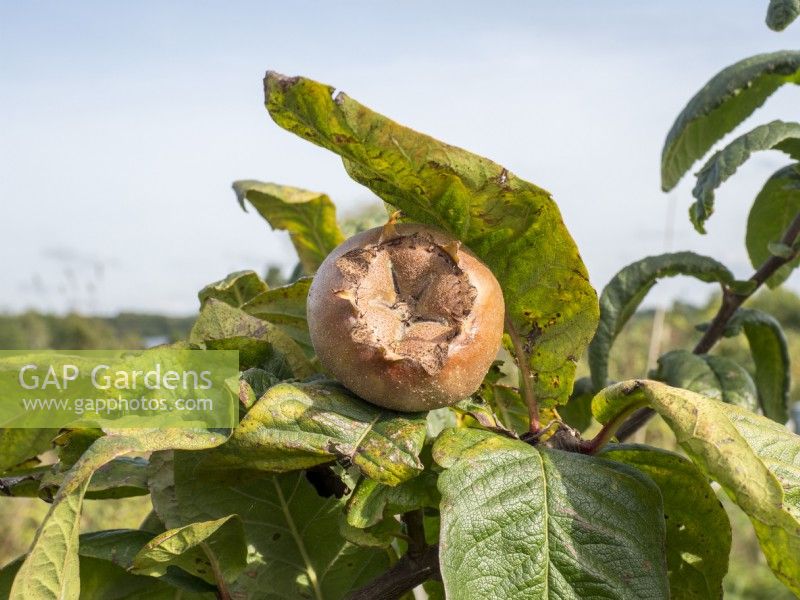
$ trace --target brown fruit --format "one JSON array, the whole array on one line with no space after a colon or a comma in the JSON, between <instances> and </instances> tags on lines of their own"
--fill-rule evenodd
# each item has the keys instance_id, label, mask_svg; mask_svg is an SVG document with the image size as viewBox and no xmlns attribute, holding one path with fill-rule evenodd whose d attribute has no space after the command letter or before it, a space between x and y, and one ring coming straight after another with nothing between
<instances>
[{"instance_id":1,"label":"brown fruit","mask_svg":"<svg viewBox=\"0 0 800 600\"><path fill-rule=\"evenodd\" d=\"M310 288L307 309L311 340L321 364L330 374L359 396L376 405L400 411L430 410L458 402L476 391L495 358L501 343L504 321L504 303L501 288L488 267L447 233L421 224L390 224L357 234L336 248L321 265Z\"/></svg>"}]
</instances>

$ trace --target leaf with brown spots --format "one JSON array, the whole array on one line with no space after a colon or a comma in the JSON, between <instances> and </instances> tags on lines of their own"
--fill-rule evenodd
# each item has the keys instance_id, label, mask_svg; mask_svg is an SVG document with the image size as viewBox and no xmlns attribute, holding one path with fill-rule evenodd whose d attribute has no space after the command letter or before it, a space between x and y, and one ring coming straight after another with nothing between
<instances>
[{"instance_id":1,"label":"leaf with brown spots","mask_svg":"<svg viewBox=\"0 0 800 600\"><path fill-rule=\"evenodd\" d=\"M221 464L244 469L255 469L274 472L283 472L305 468L338 459L356 466L375 481L394 485L418 475L423 469L419 456L425 440L426 422L424 413L399 413L381 408L363 401L334 381L317 381L306 383L281 383L270 388L250 409L227 443L212 453Z\"/></svg>"},{"instance_id":2,"label":"leaf with brown spots","mask_svg":"<svg viewBox=\"0 0 800 600\"><path fill-rule=\"evenodd\" d=\"M534 391L542 408L567 402L576 368L574 357L581 356L594 331L598 316L597 297L576 246L564 224L558 208L548 192L520 178L494 162L397 124L343 94L332 97L335 88L301 77L291 78L269 72L265 81L266 106L274 121L286 129L341 156L348 174L390 204L402 210L408 219L441 228L463 242L490 267L504 291L507 316L521 337L531 342L523 359L529 362Z\"/></svg>"},{"instance_id":3,"label":"leaf with brown spots","mask_svg":"<svg viewBox=\"0 0 800 600\"><path fill-rule=\"evenodd\" d=\"M780 580L796 593L800 593L800 436L792 433L783 426L740 407L722 402L691 391L675 388L653 381L637 380L624 382L608 387L596 395L592 403L594 416L602 423L620 422L624 417L639 408L649 406L659 413L674 432L679 444L708 477L716 481L751 519L768 563Z\"/></svg>"}]
</instances>

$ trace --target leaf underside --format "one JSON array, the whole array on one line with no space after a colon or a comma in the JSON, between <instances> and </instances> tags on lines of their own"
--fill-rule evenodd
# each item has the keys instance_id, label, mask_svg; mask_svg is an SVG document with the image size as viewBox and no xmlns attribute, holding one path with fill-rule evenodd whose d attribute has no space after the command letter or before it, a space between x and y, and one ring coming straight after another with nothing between
<instances>
[{"instance_id":1,"label":"leaf underside","mask_svg":"<svg viewBox=\"0 0 800 600\"><path fill-rule=\"evenodd\" d=\"M309 276L314 273L328 254L345 239L337 223L335 206L327 195L296 188L251 180L233 182L233 187L241 206L245 209L245 200L249 201L273 228L288 231L299 257L304 273Z\"/></svg>"},{"instance_id":2,"label":"leaf underside","mask_svg":"<svg viewBox=\"0 0 800 600\"><path fill-rule=\"evenodd\" d=\"M754 152L769 150L780 150L794 159L800 159L800 124L776 120L764 125L759 126L737 138L710 158L697 174L697 181L692 193L696 200L690 209L690 218L698 232L705 233L704 224L714 211L714 191L743 165Z\"/></svg>"},{"instance_id":3,"label":"leaf underside","mask_svg":"<svg viewBox=\"0 0 800 600\"><path fill-rule=\"evenodd\" d=\"M766 99L784 84L800 82L800 51L781 51L749 57L726 68L711 79L689 102L677 118L668 134L662 153L661 166L662 188L666 191L672 189L697 160L701 159L717 141L732 130L764 103Z\"/></svg>"}]
</instances>

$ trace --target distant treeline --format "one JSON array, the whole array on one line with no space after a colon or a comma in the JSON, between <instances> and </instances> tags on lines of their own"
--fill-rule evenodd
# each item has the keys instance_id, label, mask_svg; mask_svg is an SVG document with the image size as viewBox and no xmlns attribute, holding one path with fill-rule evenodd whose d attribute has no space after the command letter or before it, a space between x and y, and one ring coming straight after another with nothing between
<instances>
[{"instance_id":1,"label":"distant treeline","mask_svg":"<svg viewBox=\"0 0 800 600\"><path fill-rule=\"evenodd\" d=\"M124 313L111 317L84 316L76 314L59 316L30 311L14 315L0 315L0 349L86 349L143 348L154 344L171 342L186 338L196 317L169 317L161 315Z\"/></svg>"},{"instance_id":2,"label":"distant treeline","mask_svg":"<svg viewBox=\"0 0 800 600\"><path fill-rule=\"evenodd\" d=\"M76 314L57 316L30 311L14 315L0 315L0 349L72 349L141 348L160 343L172 342L186 338L196 316L176 317L148 314L124 313L111 317L84 316ZM647 376L647 360L654 313L651 309L636 314L627 325L613 348L610 363L610 375L616 380ZM800 402L800 296L786 290L766 291L760 293L748 303L749 307L763 310L773 315L783 325L788 341L792 365L793 399ZM711 320L719 301L719 297L712 297L706 304L700 306L676 301L667 313L661 346L662 350L677 348L691 349L700 335L694 326ZM746 341L742 335L736 338L723 340L713 351L733 358L749 369L753 369ZM272 286L282 283L279 271L269 273ZM579 368L579 375L589 373L584 359Z\"/></svg>"}]
</instances>

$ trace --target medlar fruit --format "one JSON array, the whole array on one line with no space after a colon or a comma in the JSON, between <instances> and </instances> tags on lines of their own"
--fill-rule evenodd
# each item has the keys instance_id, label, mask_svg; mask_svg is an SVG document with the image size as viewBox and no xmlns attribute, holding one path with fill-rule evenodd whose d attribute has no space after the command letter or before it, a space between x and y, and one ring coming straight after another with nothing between
<instances>
[{"instance_id":1,"label":"medlar fruit","mask_svg":"<svg viewBox=\"0 0 800 600\"><path fill-rule=\"evenodd\" d=\"M359 233L338 246L323 262L314 278L308 294L307 315L311 339L321 365L350 390L371 403L397 411L423 411L450 405L467 397L477 390L499 350L504 326L504 303L501 288L488 267L447 233L422 224L396 224L391 220L387 225Z\"/></svg>"}]
</instances>

